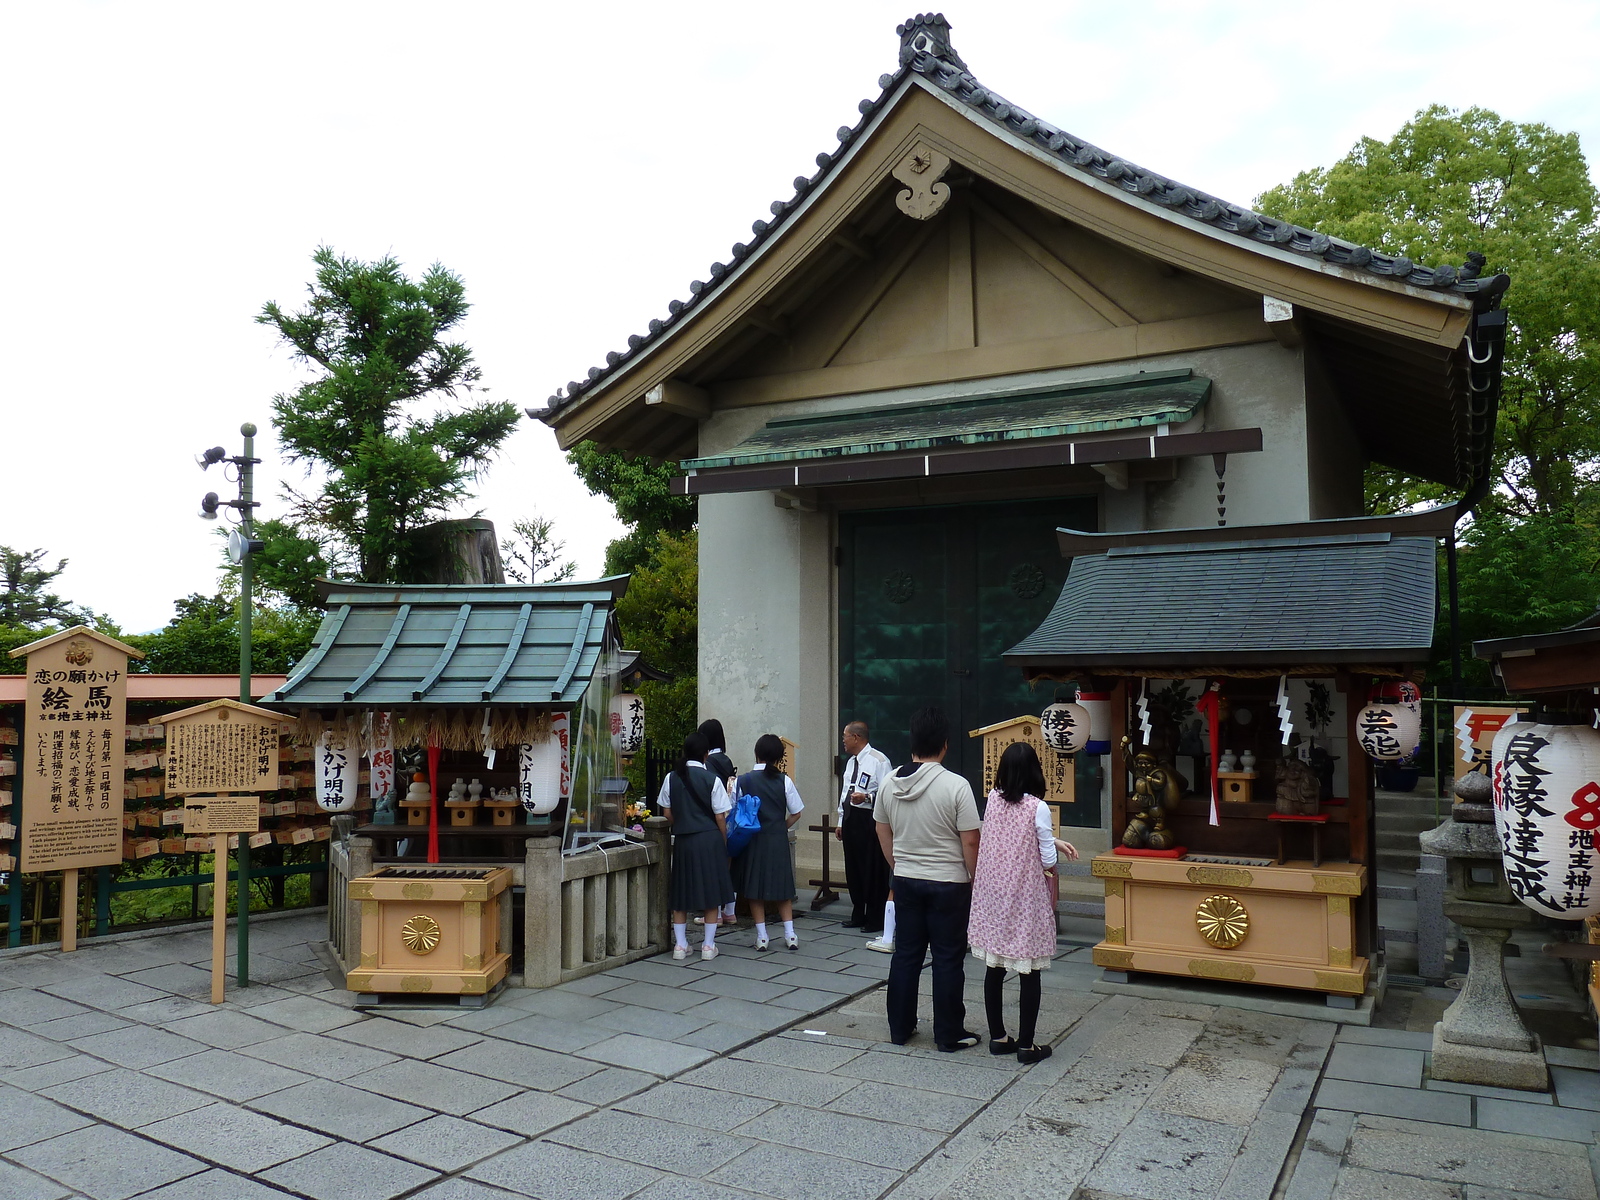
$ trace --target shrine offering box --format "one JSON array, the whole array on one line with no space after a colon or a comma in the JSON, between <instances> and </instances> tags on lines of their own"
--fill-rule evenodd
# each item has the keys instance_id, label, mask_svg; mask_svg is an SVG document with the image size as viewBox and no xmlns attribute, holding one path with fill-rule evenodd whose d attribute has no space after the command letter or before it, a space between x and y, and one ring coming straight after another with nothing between
<instances>
[{"instance_id":1,"label":"shrine offering box","mask_svg":"<svg viewBox=\"0 0 1600 1200\"><path fill-rule=\"evenodd\" d=\"M1354 902L1365 889L1365 867L1356 864L1293 862L1277 866L1215 866L1177 860L1098 855L1090 870L1105 883L1105 939L1092 949L1095 964L1117 970L1148 971L1222 981L1263 984L1360 997L1367 988L1369 960L1355 956Z\"/></svg>"},{"instance_id":2,"label":"shrine offering box","mask_svg":"<svg viewBox=\"0 0 1600 1200\"><path fill-rule=\"evenodd\" d=\"M502 981L509 970L509 948L500 945L501 903L508 902L512 873L508 868L433 866L390 866L348 883L348 898L362 902L360 967L348 973L347 986L354 992L460 995L484 995Z\"/></svg>"}]
</instances>

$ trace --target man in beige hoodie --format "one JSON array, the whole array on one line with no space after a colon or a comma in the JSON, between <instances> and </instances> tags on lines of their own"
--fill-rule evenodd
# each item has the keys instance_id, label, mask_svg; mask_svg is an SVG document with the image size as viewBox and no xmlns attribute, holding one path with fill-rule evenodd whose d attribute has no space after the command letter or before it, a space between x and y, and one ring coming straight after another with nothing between
<instances>
[{"instance_id":1,"label":"man in beige hoodie","mask_svg":"<svg viewBox=\"0 0 1600 1200\"><path fill-rule=\"evenodd\" d=\"M937 1049L949 1052L977 1045L981 1038L965 1028L964 975L972 876L977 860L980 820L969 781L941 766L948 749L950 722L941 710L929 707L916 712L909 722L913 761L891 773L879 787L874 812L880 844L891 871L897 914L897 931L887 990L887 1012L891 1041L904 1045L916 1029L918 989L924 956L931 948L934 1041Z\"/></svg>"}]
</instances>

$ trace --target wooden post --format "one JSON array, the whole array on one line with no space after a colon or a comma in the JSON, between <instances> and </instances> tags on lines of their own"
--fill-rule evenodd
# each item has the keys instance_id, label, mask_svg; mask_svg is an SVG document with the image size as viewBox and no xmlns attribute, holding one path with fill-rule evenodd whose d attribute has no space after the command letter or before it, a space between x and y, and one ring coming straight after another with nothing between
<instances>
[{"instance_id":1,"label":"wooden post","mask_svg":"<svg viewBox=\"0 0 1600 1200\"><path fill-rule=\"evenodd\" d=\"M226 944L228 861L227 834L213 835L214 880L210 1003L217 1004L224 1002L226 971ZM241 840L241 847L247 845L247 834Z\"/></svg>"},{"instance_id":2,"label":"wooden post","mask_svg":"<svg viewBox=\"0 0 1600 1200\"><path fill-rule=\"evenodd\" d=\"M77 868L68 868L63 871L60 917L61 952L68 953L75 951L77 939L77 918L79 873Z\"/></svg>"},{"instance_id":3,"label":"wooden post","mask_svg":"<svg viewBox=\"0 0 1600 1200\"><path fill-rule=\"evenodd\" d=\"M1356 954L1370 958L1377 948L1376 863L1374 849L1373 810L1374 800L1372 763L1360 746L1358 717L1370 682L1365 676L1340 674L1335 681L1345 696L1347 716L1348 795L1348 835L1351 862L1364 864L1367 869L1366 885L1356 904Z\"/></svg>"}]
</instances>

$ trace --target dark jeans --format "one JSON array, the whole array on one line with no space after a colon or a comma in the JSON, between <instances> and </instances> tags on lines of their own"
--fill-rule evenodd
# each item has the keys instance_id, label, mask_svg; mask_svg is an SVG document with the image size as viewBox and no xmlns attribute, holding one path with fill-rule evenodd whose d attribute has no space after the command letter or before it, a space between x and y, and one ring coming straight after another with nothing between
<instances>
[{"instance_id":1,"label":"dark jeans","mask_svg":"<svg viewBox=\"0 0 1600 1200\"><path fill-rule=\"evenodd\" d=\"M842 829L842 841L846 878L852 905L852 920L868 930L881 930L884 925L884 911L889 888L890 873L877 834L877 823L870 808L859 808L846 804Z\"/></svg>"},{"instance_id":2,"label":"dark jeans","mask_svg":"<svg viewBox=\"0 0 1600 1200\"><path fill-rule=\"evenodd\" d=\"M891 1041L902 1045L911 1035L916 1024L919 981L925 956L931 949L932 975L933 1032L936 1044L951 1045L965 1032L964 971L971 900L971 884L914 879L896 875L893 880L896 902L897 929L887 988L887 1015Z\"/></svg>"}]
</instances>

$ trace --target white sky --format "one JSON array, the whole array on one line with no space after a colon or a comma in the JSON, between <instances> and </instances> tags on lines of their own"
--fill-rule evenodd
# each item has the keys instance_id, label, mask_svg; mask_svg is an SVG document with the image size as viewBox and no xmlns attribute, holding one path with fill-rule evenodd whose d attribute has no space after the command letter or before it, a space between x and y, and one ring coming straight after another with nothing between
<instances>
[{"instance_id":1,"label":"white sky","mask_svg":"<svg viewBox=\"0 0 1600 1200\"><path fill-rule=\"evenodd\" d=\"M224 482L195 468L192 455L217 442L236 450L241 420L262 426L263 516L278 513L276 480L300 475L277 460L268 400L303 377L253 316L269 298L298 308L317 244L368 259L392 252L414 272L437 260L463 275L474 310L462 329L495 396L534 406L642 329L781 198L896 64L895 26L913 6L876 0L815 0L807 5L411 3L160 4L14 0L0 8L0 103L3 113L0 441L5 447L0 542L71 559L61 590L139 632L167 621L174 597L215 588L219 548L195 513L200 494ZM1146 167L1240 203L1305 168L1332 162L1364 134L1385 138L1424 104L1477 105L1579 133L1591 158L1600 152L1600 7L1587 0L1309 3L1219 7L1157 2L951 3L954 44L982 82L1038 115ZM595 573L618 526L608 506L577 484L546 427L525 421L483 484L479 506L502 528L536 510L552 517L584 574Z\"/></svg>"}]
</instances>

